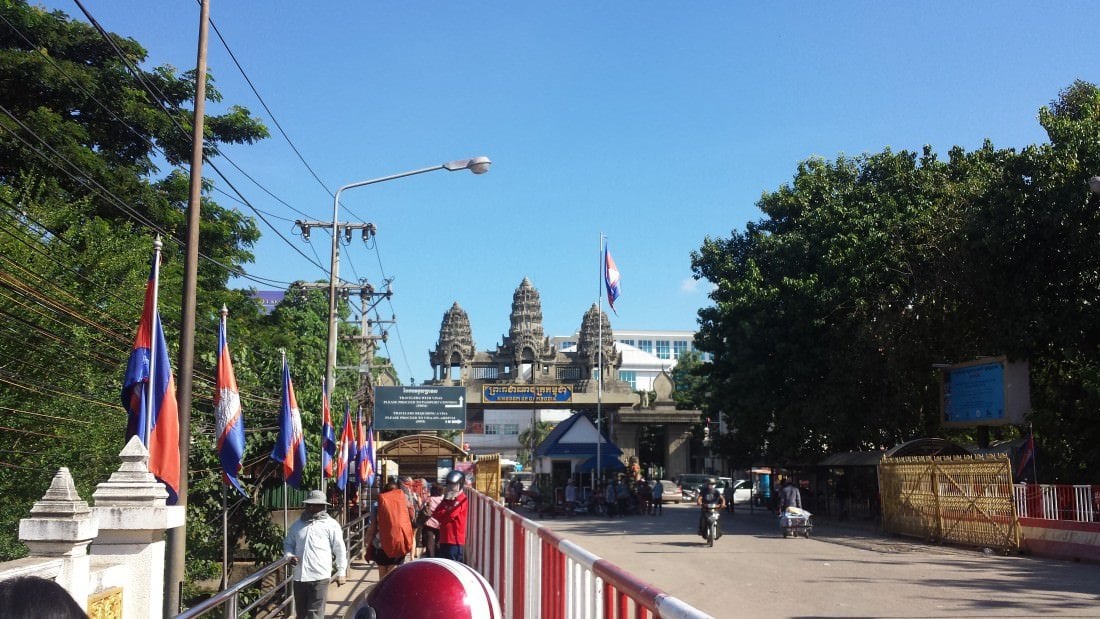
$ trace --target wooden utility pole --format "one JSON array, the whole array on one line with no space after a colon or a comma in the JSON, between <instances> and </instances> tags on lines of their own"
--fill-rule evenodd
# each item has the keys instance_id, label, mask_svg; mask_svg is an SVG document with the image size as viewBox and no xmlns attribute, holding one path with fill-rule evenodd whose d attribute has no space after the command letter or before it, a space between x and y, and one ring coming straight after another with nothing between
<instances>
[{"instance_id":1,"label":"wooden utility pole","mask_svg":"<svg viewBox=\"0 0 1100 619\"><path fill-rule=\"evenodd\" d=\"M189 481L190 416L192 399L199 235L201 218L201 200L204 133L204 117L207 65L207 42L210 0L201 0L196 75L188 215L188 234L185 246L186 250L180 338L178 388L180 459L179 505L186 510ZM180 613L186 551L186 518L184 524L168 530L165 572L164 617L172 617Z\"/></svg>"}]
</instances>

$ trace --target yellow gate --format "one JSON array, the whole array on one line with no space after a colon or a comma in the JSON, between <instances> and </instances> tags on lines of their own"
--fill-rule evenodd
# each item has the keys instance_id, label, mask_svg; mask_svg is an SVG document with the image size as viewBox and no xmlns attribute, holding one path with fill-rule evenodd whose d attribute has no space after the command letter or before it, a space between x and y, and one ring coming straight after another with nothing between
<instances>
[{"instance_id":1,"label":"yellow gate","mask_svg":"<svg viewBox=\"0 0 1100 619\"><path fill-rule=\"evenodd\" d=\"M497 501L501 501L501 470L499 454L478 455L474 468L475 488L479 491Z\"/></svg>"},{"instance_id":2,"label":"yellow gate","mask_svg":"<svg viewBox=\"0 0 1100 619\"><path fill-rule=\"evenodd\" d=\"M1020 534L1012 492L1011 465L1006 455L979 457L953 456L884 458L878 468L884 529L891 532L936 541L941 541L1018 551Z\"/></svg>"}]
</instances>

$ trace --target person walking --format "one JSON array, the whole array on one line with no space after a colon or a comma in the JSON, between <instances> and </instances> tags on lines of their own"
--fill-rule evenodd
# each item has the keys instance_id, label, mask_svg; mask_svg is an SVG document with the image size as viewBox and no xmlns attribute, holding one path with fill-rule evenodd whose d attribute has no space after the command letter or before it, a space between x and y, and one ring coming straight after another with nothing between
<instances>
[{"instance_id":1,"label":"person walking","mask_svg":"<svg viewBox=\"0 0 1100 619\"><path fill-rule=\"evenodd\" d=\"M406 499L395 482L389 482L378 497L378 507L376 516L368 528L366 538L369 542L366 551L366 560L375 562L379 568L379 580L383 579L398 565L403 563L406 556L413 549L413 530Z\"/></svg>"},{"instance_id":2,"label":"person walking","mask_svg":"<svg viewBox=\"0 0 1100 619\"><path fill-rule=\"evenodd\" d=\"M338 586L346 583L347 556L341 527L338 522L329 516L326 510L328 503L323 492L313 489L305 500L302 515L290 527L283 541L284 556L293 564L293 589L296 617L300 619L323 619L328 589L334 567Z\"/></svg>"},{"instance_id":3,"label":"person walking","mask_svg":"<svg viewBox=\"0 0 1100 619\"><path fill-rule=\"evenodd\" d=\"M663 515L662 507L663 501L663 487L659 479L654 481L652 492L652 497L654 512L655 515Z\"/></svg>"},{"instance_id":4,"label":"person walking","mask_svg":"<svg viewBox=\"0 0 1100 619\"><path fill-rule=\"evenodd\" d=\"M802 503L799 488L794 484L790 478L785 478L779 494L779 512L781 513L789 507L793 507L802 508Z\"/></svg>"},{"instance_id":5,"label":"person walking","mask_svg":"<svg viewBox=\"0 0 1100 619\"><path fill-rule=\"evenodd\" d=\"M446 476L446 488L443 499L433 512L433 517L439 524L439 540L436 557L464 562L464 546L466 537L468 510L468 499L463 490L465 479L463 472L453 470Z\"/></svg>"},{"instance_id":6,"label":"person walking","mask_svg":"<svg viewBox=\"0 0 1100 619\"><path fill-rule=\"evenodd\" d=\"M422 509L422 513L426 513L428 517L422 528L422 532L424 540L425 557L435 557L438 551L439 532L440 523L433 516L435 510L443 500L443 495L442 488L437 484L433 484L430 491L430 495L427 502Z\"/></svg>"},{"instance_id":7,"label":"person walking","mask_svg":"<svg viewBox=\"0 0 1100 619\"><path fill-rule=\"evenodd\" d=\"M567 483L564 492L565 509L566 515L571 516L575 514L577 489L574 481L571 477Z\"/></svg>"}]
</instances>

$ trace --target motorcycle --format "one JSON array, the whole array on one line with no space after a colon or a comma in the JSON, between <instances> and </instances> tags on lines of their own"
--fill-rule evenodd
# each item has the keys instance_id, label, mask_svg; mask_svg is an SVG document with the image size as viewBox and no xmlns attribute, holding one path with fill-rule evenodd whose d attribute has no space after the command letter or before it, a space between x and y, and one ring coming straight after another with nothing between
<instances>
[{"instance_id":1,"label":"motorcycle","mask_svg":"<svg viewBox=\"0 0 1100 619\"><path fill-rule=\"evenodd\" d=\"M718 536L718 532L719 512L717 504L709 503L703 506L704 512L704 534L708 547L712 547Z\"/></svg>"}]
</instances>

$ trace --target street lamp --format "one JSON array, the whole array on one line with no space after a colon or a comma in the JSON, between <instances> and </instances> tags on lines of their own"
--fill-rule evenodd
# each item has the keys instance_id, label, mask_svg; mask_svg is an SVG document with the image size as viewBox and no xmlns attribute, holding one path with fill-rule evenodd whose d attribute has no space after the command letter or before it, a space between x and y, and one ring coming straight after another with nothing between
<instances>
[{"instance_id":1,"label":"street lamp","mask_svg":"<svg viewBox=\"0 0 1100 619\"><path fill-rule=\"evenodd\" d=\"M332 226L332 242L330 272L329 303L329 333L326 368L326 385L328 394L333 395L335 386L334 370L336 360L337 338L337 305L336 290L338 278L339 250L339 228L338 215L340 194L345 190L420 174L440 170L454 171L467 170L479 175L488 171L492 161L487 157L481 156L472 158L452 161L438 165L344 185L337 190L334 196Z\"/></svg>"}]
</instances>

